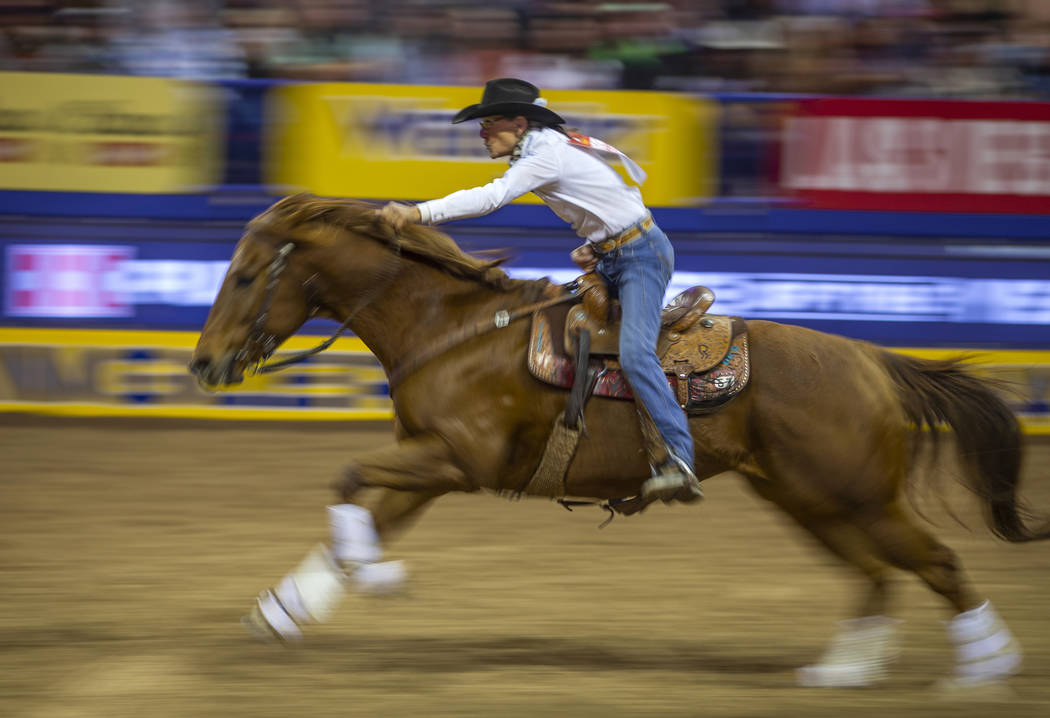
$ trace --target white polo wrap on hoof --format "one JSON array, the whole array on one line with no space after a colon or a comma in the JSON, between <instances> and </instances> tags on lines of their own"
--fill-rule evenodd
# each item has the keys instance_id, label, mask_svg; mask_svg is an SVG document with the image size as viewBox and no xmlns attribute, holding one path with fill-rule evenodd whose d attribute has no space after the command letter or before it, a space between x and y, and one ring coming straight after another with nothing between
<instances>
[{"instance_id":1,"label":"white polo wrap on hoof","mask_svg":"<svg viewBox=\"0 0 1050 718\"><path fill-rule=\"evenodd\" d=\"M962 685L974 685L1002 680L1019 672L1022 661L1022 653L1018 643L990 603L986 602L979 607L956 615L947 625L948 634L955 646L956 662L955 683Z\"/></svg>"},{"instance_id":2,"label":"white polo wrap on hoof","mask_svg":"<svg viewBox=\"0 0 1050 718\"><path fill-rule=\"evenodd\" d=\"M278 600L272 591L266 590L259 595L252 610L243 620L246 625L264 640L271 640L275 639L285 642L299 642L302 638L302 633L298 626Z\"/></svg>"},{"instance_id":3,"label":"white polo wrap on hoof","mask_svg":"<svg viewBox=\"0 0 1050 718\"><path fill-rule=\"evenodd\" d=\"M329 520L332 540L332 550L335 560L341 564L372 563L379 561L382 556L382 551L371 512L364 507L352 504L328 505Z\"/></svg>"},{"instance_id":4,"label":"white polo wrap on hoof","mask_svg":"<svg viewBox=\"0 0 1050 718\"><path fill-rule=\"evenodd\" d=\"M283 578L276 588L262 592L257 599L255 605L242 622L263 639L278 639L285 642L294 642L302 639L301 626L326 621L346 592L346 577L323 545L319 545L305 557L293 572Z\"/></svg>"},{"instance_id":5,"label":"white polo wrap on hoof","mask_svg":"<svg viewBox=\"0 0 1050 718\"><path fill-rule=\"evenodd\" d=\"M898 620L882 616L862 617L839 622L840 629L818 663L797 669L796 678L800 685L810 687L864 687L883 680L888 676L888 666L898 656L893 641Z\"/></svg>"}]
</instances>

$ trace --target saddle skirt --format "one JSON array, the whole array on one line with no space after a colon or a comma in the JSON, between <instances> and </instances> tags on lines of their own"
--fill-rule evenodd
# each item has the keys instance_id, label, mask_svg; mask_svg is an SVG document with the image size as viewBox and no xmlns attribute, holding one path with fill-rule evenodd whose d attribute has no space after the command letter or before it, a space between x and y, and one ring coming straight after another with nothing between
<instances>
[{"instance_id":1,"label":"saddle skirt","mask_svg":"<svg viewBox=\"0 0 1050 718\"><path fill-rule=\"evenodd\" d=\"M742 318L702 314L713 298L709 290L694 288L684 292L665 309L663 326L658 340L657 355L680 406L691 415L710 413L736 396L747 385L750 375L749 349L746 323ZM566 389L572 387L576 373L576 338L584 328L590 333L591 343L588 368L598 372L592 395L633 401L633 395L617 360L618 324L591 316L583 303L551 307L533 314L527 362L530 373L543 382Z\"/></svg>"}]
</instances>

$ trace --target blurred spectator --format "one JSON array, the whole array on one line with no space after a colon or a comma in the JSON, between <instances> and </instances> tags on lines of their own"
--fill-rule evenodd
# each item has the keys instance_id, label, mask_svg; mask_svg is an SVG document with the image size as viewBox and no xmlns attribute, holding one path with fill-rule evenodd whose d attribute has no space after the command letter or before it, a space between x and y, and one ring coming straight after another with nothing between
<instances>
[{"instance_id":1,"label":"blurred spectator","mask_svg":"<svg viewBox=\"0 0 1050 718\"><path fill-rule=\"evenodd\" d=\"M124 22L110 49L114 68L127 74L178 77L193 79L220 79L245 76L245 63L243 53L232 32L221 24L215 11L217 3L213 0L152 0L148 2L128 3Z\"/></svg>"},{"instance_id":2,"label":"blurred spectator","mask_svg":"<svg viewBox=\"0 0 1050 718\"><path fill-rule=\"evenodd\" d=\"M661 89L698 92L780 92L918 96L1050 98L1050 3L1045 0L666 0L659 2L602 2L598 0L0 0L0 70L127 73L198 78L275 77L315 80L475 85L498 75L528 76L544 87Z\"/></svg>"}]
</instances>

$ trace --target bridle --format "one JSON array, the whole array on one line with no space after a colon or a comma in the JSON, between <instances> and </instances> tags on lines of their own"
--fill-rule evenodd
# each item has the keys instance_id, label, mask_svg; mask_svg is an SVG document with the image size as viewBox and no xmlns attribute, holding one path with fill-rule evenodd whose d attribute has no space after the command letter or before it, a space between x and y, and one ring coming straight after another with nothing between
<instances>
[{"instance_id":1,"label":"bridle","mask_svg":"<svg viewBox=\"0 0 1050 718\"><path fill-rule=\"evenodd\" d=\"M235 361L245 361L257 354L258 358L246 371L250 374L271 373L279 369L302 361L329 348L349 326L356 314L373 301L392 279L399 263L401 254L400 244L394 244L391 248L392 266L379 273L379 281L370 282L369 289L332 335L320 344L310 349L294 353L280 360L266 363L278 346L278 338L273 334L265 331L265 326L280 277L287 265L287 257L295 247L291 241L279 247L267 270L267 282L263 300L248 337L235 357ZM308 315L313 316L320 309L314 298L317 291L309 291ZM316 273L301 283L306 290L317 277Z\"/></svg>"},{"instance_id":2,"label":"bridle","mask_svg":"<svg viewBox=\"0 0 1050 718\"><path fill-rule=\"evenodd\" d=\"M259 357L247 372L265 374L304 360L329 348L347 328L356 314L373 301L392 280L401 259L401 248L399 243L392 245L392 267L379 273L378 281L371 282L369 289L333 334L326 340L313 348L295 353L278 361L263 364L274 352L278 344L277 337L264 329L274 294L281 274L287 266L287 258L295 245L290 242L281 246L268 268L266 289L262 304L249 335L236 357L237 361L246 360L261 346ZM570 291L511 311L499 310L491 317L461 328L412 356L403 360L389 373L388 385L391 391L406 378L431 360L468 340L502 328L541 309L578 299L572 291L575 282L566 286ZM315 314L319 306L311 300L309 314ZM317 277L316 273L303 283L304 288Z\"/></svg>"},{"instance_id":3,"label":"bridle","mask_svg":"<svg viewBox=\"0 0 1050 718\"><path fill-rule=\"evenodd\" d=\"M258 364L271 356L277 345L277 340L276 336L265 331L265 325L268 318L270 308L280 276L287 265L286 258L293 248L292 243L286 243L277 250L277 254L268 267L266 288L263 300L250 332L244 343L235 356L235 362L247 361L249 357L258 354L259 358L254 366L252 373L257 370Z\"/></svg>"}]
</instances>

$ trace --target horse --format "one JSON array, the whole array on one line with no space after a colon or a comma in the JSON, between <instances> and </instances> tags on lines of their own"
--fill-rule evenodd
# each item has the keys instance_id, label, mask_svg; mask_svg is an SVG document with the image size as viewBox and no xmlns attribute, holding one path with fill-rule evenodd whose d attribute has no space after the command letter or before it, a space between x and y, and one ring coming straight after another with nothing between
<instances>
[{"instance_id":1,"label":"horse","mask_svg":"<svg viewBox=\"0 0 1050 718\"><path fill-rule=\"evenodd\" d=\"M372 204L300 194L281 199L246 225L188 366L203 387L214 389L239 382L313 316L331 318L355 333L372 351L388 377L394 413L395 443L355 457L334 485L340 504L330 507L332 541L317 548L275 588L261 593L246 621L255 631L284 640L300 640L302 627L325 620L346 588L379 589L397 586L403 578L399 562L379 562L384 547L435 499L449 492L526 492L570 398L567 390L539 380L526 369L531 317L539 307L575 300L571 286L512 278L500 267L504 259L470 255L435 227L410 225L398 231L379 221ZM734 472L832 553L868 579L854 616L841 622L828 647L815 662L796 671L799 683L812 686L865 686L885 679L893 656L894 621L886 616L891 568L912 572L944 600L952 618L946 625L957 654L951 681L960 686L1001 680L1020 670L1020 646L995 609L970 584L955 553L932 536L906 504L917 477L938 455L950 427L961 478L980 501L988 529L1002 540L1018 543L1050 538L1050 526L1031 527L1034 516L1022 503L1018 488L1023 446L1020 424L992 381L969 372L965 357L931 361L902 355L866 342L781 323L747 320L751 372L747 386L722 407L689 418L698 478ZM583 407L587 425L564 468L559 495L607 502L625 513L637 512L640 485L651 475L643 426L632 402L596 397Z\"/></svg>"}]
</instances>

